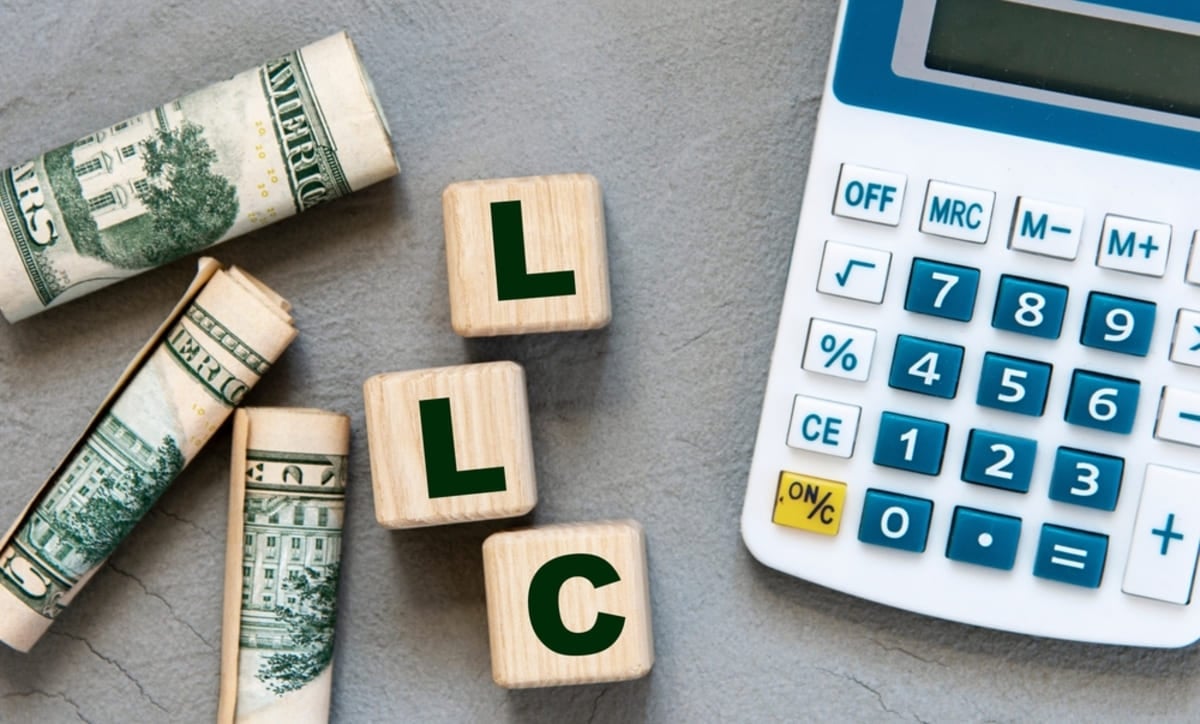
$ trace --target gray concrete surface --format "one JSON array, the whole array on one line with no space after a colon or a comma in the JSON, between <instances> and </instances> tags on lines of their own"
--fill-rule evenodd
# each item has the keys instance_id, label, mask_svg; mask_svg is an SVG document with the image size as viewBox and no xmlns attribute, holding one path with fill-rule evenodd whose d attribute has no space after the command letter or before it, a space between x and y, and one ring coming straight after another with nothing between
<instances>
[{"instance_id":1,"label":"gray concrete surface","mask_svg":"<svg viewBox=\"0 0 1200 724\"><path fill-rule=\"evenodd\" d=\"M245 266L294 302L301 338L250 399L250 403L319 406L350 412L355 426L333 715L338 722L562 722L1162 720L1200 720L1197 650L1157 651L1098 647L1020 637L933 620L850 598L767 570L748 556L739 539L738 518L836 11L834 0L693 0L487 3L452 0L291 2L0 2L0 164L15 162L345 27L356 38L395 131L402 177L219 248L218 258ZM648 529L658 663L648 679L619 685L508 692L491 683L480 544L504 522L389 533L374 523L360 385L377 372L492 359L516 359L527 368L541 497L536 523L636 516ZM205 722L215 715L229 440L223 430L30 655L0 651L0 720L7 722ZM605 188L615 317L604 332L464 341L450 331L439 192L453 180L564 171L594 172ZM177 298L195 266L189 259L0 331L0 524L5 528L73 440L126 362Z\"/></svg>"}]
</instances>

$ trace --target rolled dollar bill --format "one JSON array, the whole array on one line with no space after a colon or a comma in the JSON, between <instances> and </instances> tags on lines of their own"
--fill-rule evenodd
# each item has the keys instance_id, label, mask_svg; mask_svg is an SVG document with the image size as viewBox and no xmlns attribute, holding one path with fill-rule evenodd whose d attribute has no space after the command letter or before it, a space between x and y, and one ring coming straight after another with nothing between
<instances>
[{"instance_id":1,"label":"rolled dollar bill","mask_svg":"<svg viewBox=\"0 0 1200 724\"><path fill-rule=\"evenodd\" d=\"M234 424L229 523L227 543L220 696L218 724L270 723L312 724L328 722L332 682L333 643L349 440L349 419L345 415L310 409L254 408L237 411Z\"/></svg>"},{"instance_id":2,"label":"rolled dollar bill","mask_svg":"<svg viewBox=\"0 0 1200 724\"><path fill-rule=\"evenodd\" d=\"M177 308L129 366L70 452L0 542L0 640L23 653L31 648L198 452L296 336L286 301L251 276L235 268L224 271L214 259L201 259L198 276Z\"/></svg>"},{"instance_id":3,"label":"rolled dollar bill","mask_svg":"<svg viewBox=\"0 0 1200 724\"><path fill-rule=\"evenodd\" d=\"M391 148L389 130L353 44L343 32L220 83L104 129L0 173L0 313L14 322L108 285L395 175L399 170Z\"/></svg>"}]
</instances>

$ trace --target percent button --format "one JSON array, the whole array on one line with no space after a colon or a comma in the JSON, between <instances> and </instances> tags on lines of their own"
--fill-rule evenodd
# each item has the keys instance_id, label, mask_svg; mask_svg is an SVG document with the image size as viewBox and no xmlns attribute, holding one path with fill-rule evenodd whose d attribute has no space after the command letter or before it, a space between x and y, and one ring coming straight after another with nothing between
<instances>
[{"instance_id":1,"label":"percent button","mask_svg":"<svg viewBox=\"0 0 1200 724\"><path fill-rule=\"evenodd\" d=\"M838 323L814 317L810 323L802 367L809 371L864 382L868 377L877 333L873 329Z\"/></svg>"},{"instance_id":2,"label":"percent button","mask_svg":"<svg viewBox=\"0 0 1200 724\"><path fill-rule=\"evenodd\" d=\"M775 524L835 537L838 532L847 488L844 483L786 471L781 471L772 520Z\"/></svg>"}]
</instances>

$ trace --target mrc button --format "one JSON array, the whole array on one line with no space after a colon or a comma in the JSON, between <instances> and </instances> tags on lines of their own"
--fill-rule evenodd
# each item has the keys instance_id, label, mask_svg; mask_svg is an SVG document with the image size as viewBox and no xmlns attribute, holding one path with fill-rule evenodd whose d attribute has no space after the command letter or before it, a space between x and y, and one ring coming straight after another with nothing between
<instances>
[{"instance_id":1,"label":"mrc button","mask_svg":"<svg viewBox=\"0 0 1200 724\"><path fill-rule=\"evenodd\" d=\"M899 223L907 177L902 174L849 164L842 164L833 211L835 215L896 227Z\"/></svg>"},{"instance_id":2,"label":"mrc button","mask_svg":"<svg viewBox=\"0 0 1200 724\"><path fill-rule=\"evenodd\" d=\"M928 185L920 226L921 232L976 243L983 243L987 240L995 198L994 192L931 180Z\"/></svg>"}]
</instances>

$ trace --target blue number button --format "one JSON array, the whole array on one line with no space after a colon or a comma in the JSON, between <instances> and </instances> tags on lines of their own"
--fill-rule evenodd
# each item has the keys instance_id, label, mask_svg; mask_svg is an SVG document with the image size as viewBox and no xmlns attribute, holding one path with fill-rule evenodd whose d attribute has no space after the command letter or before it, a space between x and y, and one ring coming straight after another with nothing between
<instances>
[{"instance_id":1,"label":"blue number button","mask_svg":"<svg viewBox=\"0 0 1200 724\"><path fill-rule=\"evenodd\" d=\"M1003 275L1001 279L992 322L993 327L1000 329L1048 339L1056 339L1060 336L1068 292L1067 287L1013 276Z\"/></svg>"},{"instance_id":2,"label":"blue number button","mask_svg":"<svg viewBox=\"0 0 1200 724\"><path fill-rule=\"evenodd\" d=\"M948 399L953 398L956 393L964 351L963 347L900 334L897 339L889 380L891 387Z\"/></svg>"},{"instance_id":3,"label":"blue number button","mask_svg":"<svg viewBox=\"0 0 1200 724\"><path fill-rule=\"evenodd\" d=\"M1021 519L960 506L955 508L946 554L950 559L1003 570L1011 570L1014 564L1021 528Z\"/></svg>"},{"instance_id":4,"label":"blue number button","mask_svg":"<svg viewBox=\"0 0 1200 724\"><path fill-rule=\"evenodd\" d=\"M917 258L913 263L905 303L905 309L913 312L962 321L968 321L972 318L980 275L978 269L932 261L927 259Z\"/></svg>"},{"instance_id":5,"label":"blue number button","mask_svg":"<svg viewBox=\"0 0 1200 724\"><path fill-rule=\"evenodd\" d=\"M1156 316L1156 304L1149 302L1091 291L1088 301L1080 341L1082 345L1137 356L1147 356Z\"/></svg>"},{"instance_id":6,"label":"blue number button","mask_svg":"<svg viewBox=\"0 0 1200 724\"><path fill-rule=\"evenodd\" d=\"M882 412L874 456L875 464L933 476L940 474L949 425L936 421L888 412Z\"/></svg>"},{"instance_id":7,"label":"blue number button","mask_svg":"<svg viewBox=\"0 0 1200 724\"><path fill-rule=\"evenodd\" d=\"M865 497L863 511L858 534L859 540L871 544L920 553L925 551L933 504L929 500L871 489L867 489Z\"/></svg>"},{"instance_id":8,"label":"blue number button","mask_svg":"<svg viewBox=\"0 0 1200 724\"><path fill-rule=\"evenodd\" d=\"M976 429L970 432L961 478L968 482L1023 493L1029 490L1037 447L1036 440Z\"/></svg>"},{"instance_id":9,"label":"blue number button","mask_svg":"<svg viewBox=\"0 0 1200 724\"><path fill-rule=\"evenodd\" d=\"M1130 433L1133 427L1140 390L1140 383L1134 380L1110 376L1083 370L1076 370L1073 375L1065 416L1067 423L1100 430L1124 434Z\"/></svg>"},{"instance_id":10,"label":"blue number button","mask_svg":"<svg viewBox=\"0 0 1200 724\"><path fill-rule=\"evenodd\" d=\"M1099 588L1107 552L1108 536L1043 523L1034 568L1034 575L1038 577L1089 588Z\"/></svg>"},{"instance_id":11,"label":"blue number button","mask_svg":"<svg viewBox=\"0 0 1200 724\"><path fill-rule=\"evenodd\" d=\"M1060 446L1057 451L1050 483L1049 496L1052 500L1108 511L1115 510L1123 475L1124 459L1117 457Z\"/></svg>"},{"instance_id":12,"label":"blue number button","mask_svg":"<svg viewBox=\"0 0 1200 724\"><path fill-rule=\"evenodd\" d=\"M984 357L976 401L978 405L1033 416L1043 415L1052 368L1049 364L987 352Z\"/></svg>"}]
</instances>

